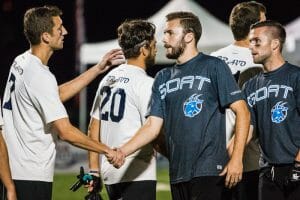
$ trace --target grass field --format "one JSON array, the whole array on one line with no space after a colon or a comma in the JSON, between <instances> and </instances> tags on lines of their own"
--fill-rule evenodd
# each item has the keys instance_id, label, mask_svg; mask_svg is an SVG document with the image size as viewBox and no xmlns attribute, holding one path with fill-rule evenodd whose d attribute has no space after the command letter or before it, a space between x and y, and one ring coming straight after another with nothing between
<instances>
[{"instance_id":1,"label":"grass field","mask_svg":"<svg viewBox=\"0 0 300 200\"><path fill-rule=\"evenodd\" d=\"M53 191L53 200L84 200L84 197L87 193L86 189L82 187L75 192L70 191L69 188L76 180L76 174L56 174L54 178ZM158 184L157 185L157 200L170 200L171 198L169 187L169 183L168 170L166 169L161 169L157 171ZM104 199L104 200L108 200L108 198L105 190L104 188L101 194Z\"/></svg>"}]
</instances>

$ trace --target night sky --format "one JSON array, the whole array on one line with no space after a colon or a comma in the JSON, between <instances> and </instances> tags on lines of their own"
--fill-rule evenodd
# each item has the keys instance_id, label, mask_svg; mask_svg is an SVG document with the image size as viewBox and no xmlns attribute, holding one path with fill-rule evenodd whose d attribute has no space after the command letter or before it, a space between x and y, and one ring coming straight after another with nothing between
<instances>
[{"instance_id":1,"label":"night sky","mask_svg":"<svg viewBox=\"0 0 300 200\"><path fill-rule=\"evenodd\" d=\"M75 69L75 59L76 51L75 44L76 36L75 15L76 1L74 0L17 0L2 0L0 3L0 22L1 26L0 33L0 51L1 55L0 64L0 96L2 96L9 69L15 57L29 48L29 46L23 34L22 20L25 10L33 6L41 6L47 4L56 5L62 9L64 13L63 17L64 25L69 33L65 38L64 49L57 52L51 58L49 63L50 69L55 75L59 84L69 80L76 76L78 73ZM103 0L84 0L84 7L85 10L84 17L86 29L86 38L87 42L98 42L116 38L116 29L125 19L140 18L148 18L155 14L155 13L170 1L164 0L133 0L107 1L104 6ZM262 2L267 8L267 18L279 21L284 25L299 16L300 0L289 0L281 1L267 0ZM233 6L240 1L220 0L195 0L198 4L202 6L222 21L227 23L230 12ZM77 123L78 110L73 108L78 108L78 102L75 98L66 103L67 109L72 120ZM88 87L89 101L88 109L89 108L97 86L101 76Z\"/></svg>"}]
</instances>

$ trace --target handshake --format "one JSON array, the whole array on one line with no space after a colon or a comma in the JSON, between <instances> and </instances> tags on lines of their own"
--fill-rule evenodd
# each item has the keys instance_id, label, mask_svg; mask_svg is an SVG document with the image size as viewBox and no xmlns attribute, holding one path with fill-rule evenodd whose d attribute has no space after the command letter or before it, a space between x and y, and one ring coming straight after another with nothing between
<instances>
[{"instance_id":1,"label":"handshake","mask_svg":"<svg viewBox=\"0 0 300 200\"><path fill-rule=\"evenodd\" d=\"M114 167L118 169L119 168L124 164L126 155L122 152L120 148L115 148L108 151L108 152L104 154L106 157L108 162L114 166Z\"/></svg>"}]
</instances>

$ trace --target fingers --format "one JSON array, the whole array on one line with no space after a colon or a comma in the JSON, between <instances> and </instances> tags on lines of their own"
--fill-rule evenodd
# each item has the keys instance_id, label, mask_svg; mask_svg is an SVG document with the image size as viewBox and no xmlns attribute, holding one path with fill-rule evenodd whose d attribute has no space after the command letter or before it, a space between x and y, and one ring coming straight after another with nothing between
<instances>
[{"instance_id":1,"label":"fingers","mask_svg":"<svg viewBox=\"0 0 300 200\"><path fill-rule=\"evenodd\" d=\"M227 188L231 188L237 185L237 183L241 181L241 176L237 176L239 175L235 176L231 175L232 176L228 175L227 174L225 181L225 185Z\"/></svg>"},{"instance_id":2,"label":"fingers","mask_svg":"<svg viewBox=\"0 0 300 200\"><path fill-rule=\"evenodd\" d=\"M125 154L120 150L122 149L117 148L112 150L111 151L111 152L106 155L108 162L114 166L115 168L119 168L124 164L125 160Z\"/></svg>"},{"instance_id":3,"label":"fingers","mask_svg":"<svg viewBox=\"0 0 300 200\"><path fill-rule=\"evenodd\" d=\"M242 179L242 170L232 169L227 166L226 166L223 171L218 175L223 176L227 175L226 176L225 181L225 187L230 188L231 188L237 185L237 183L241 181Z\"/></svg>"}]
</instances>

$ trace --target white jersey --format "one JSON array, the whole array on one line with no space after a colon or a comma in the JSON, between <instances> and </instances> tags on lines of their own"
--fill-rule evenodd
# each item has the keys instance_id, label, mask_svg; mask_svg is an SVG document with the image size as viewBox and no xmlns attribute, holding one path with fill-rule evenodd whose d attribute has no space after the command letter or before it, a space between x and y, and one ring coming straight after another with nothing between
<instances>
[{"instance_id":1,"label":"white jersey","mask_svg":"<svg viewBox=\"0 0 300 200\"><path fill-rule=\"evenodd\" d=\"M96 119L101 120L101 142L111 147L120 147L132 138L140 127L144 124L148 106L151 95L151 90L153 83L153 78L149 77L144 70L136 66L124 64L116 68L106 75L100 83L98 88L93 107L91 112L91 116ZM110 164L109 164L104 156L101 157L101 171L104 183L107 184L113 184L123 182L146 180L156 180L156 160L152 146L150 144L126 158L124 165L120 169L116 169Z\"/></svg>"},{"instance_id":2,"label":"white jersey","mask_svg":"<svg viewBox=\"0 0 300 200\"><path fill-rule=\"evenodd\" d=\"M235 78L238 79L239 75L246 70L253 67L263 67L259 64L254 64L250 49L245 47L241 47L232 44L211 53L211 55L219 58L226 62ZM259 169L258 161L260 154L258 145L256 140L252 139L245 149L244 160L244 171L251 171ZM235 125L235 115L231 109L226 109L226 139L228 143L233 134L234 129Z\"/></svg>"},{"instance_id":3,"label":"white jersey","mask_svg":"<svg viewBox=\"0 0 300 200\"><path fill-rule=\"evenodd\" d=\"M212 52L211 55L219 58L226 62L226 63L230 68L233 75L238 74L236 73L241 73L247 69L253 67L263 67L259 64L254 64L250 49L245 47L241 47L232 44L222 48L215 52Z\"/></svg>"},{"instance_id":4,"label":"white jersey","mask_svg":"<svg viewBox=\"0 0 300 200\"><path fill-rule=\"evenodd\" d=\"M3 103L4 132L4 136L7 144L10 164L13 179L18 180L28 180L49 182L53 181L55 159L56 153L54 139L50 130L51 122L63 118L67 117L66 111L60 100L58 90L56 79L47 66L43 65L39 59L27 51L15 59L11 67L4 94Z\"/></svg>"}]
</instances>

